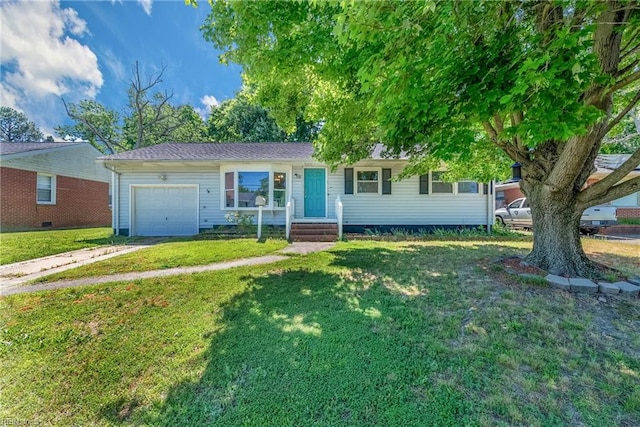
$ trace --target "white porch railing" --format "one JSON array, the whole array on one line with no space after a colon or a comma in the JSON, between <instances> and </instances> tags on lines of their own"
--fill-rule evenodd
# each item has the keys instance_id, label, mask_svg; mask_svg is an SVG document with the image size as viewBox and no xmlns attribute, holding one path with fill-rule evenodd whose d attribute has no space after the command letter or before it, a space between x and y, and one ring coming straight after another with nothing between
<instances>
[{"instance_id":1,"label":"white porch railing","mask_svg":"<svg viewBox=\"0 0 640 427\"><path fill-rule=\"evenodd\" d=\"M343 204L341 200L340 196L337 196L335 200L335 208L338 230L338 239L341 240L343 235Z\"/></svg>"},{"instance_id":2,"label":"white porch railing","mask_svg":"<svg viewBox=\"0 0 640 427\"><path fill-rule=\"evenodd\" d=\"M285 236L287 240L290 238L291 229L291 225L294 218L295 210L295 200L292 196L287 203L286 206L286 229Z\"/></svg>"}]
</instances>

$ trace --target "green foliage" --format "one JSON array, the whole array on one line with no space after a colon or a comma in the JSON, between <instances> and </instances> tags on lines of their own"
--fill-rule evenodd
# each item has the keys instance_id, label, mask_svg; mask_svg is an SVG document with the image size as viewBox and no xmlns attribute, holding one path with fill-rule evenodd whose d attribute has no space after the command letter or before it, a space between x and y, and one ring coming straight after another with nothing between
<instances>
[{"instance_id":1,"label":"green foliage","mask_svg":"<svg viewBox=\"0 0 640 427\"><path fill-rule=\"evenodd\" d=\"M394 153L406 152L413 157L414 172L423 164L444 161L454 170L457 162L467 166L467 177L496 177L505 165L504 156L485 134L482 124L499 117L496 138L511 147L506 152L513 159L515 150L531 150L550 141L563 141L585 134L604 113L593 103L586 103L580 94L593 90L594 85L610 85L609 76L603 73L594 52L594 20L604 8L597 2L575 2L565 9L558 22L547 28L539 21L542 8L548 7L550 16L558 11L542 4L507 2L259 2L226 1L214 3L203 29L204 37L225 52L222 60L237 62L245 66L246 78L256 86L258 99L271 109L278 122L288 126L300 114L324 124L317 144L322 158L331 163L352 163L366 156L375 142L381 141Z\"/></svg>"},{"instance_id":2,"label":"green foliage","mask_svg":"<svg viewBox=\"0 0 640 427\"><path fill-rule=\"evenodd\" d=\"M64 139L77 139L87 141L104 153L109 153L128 150L133 147L122 139L121 114L114 110L110 109L94 100L84 99L77 104L71 103L66 105L68 114L76 123L72 125L62 125L55 127L56 135Z\"/></svg>"},{"instance_id":3,"label":"green foliage","mask_svg":"<svg viewBox=\"0 0 640 427\"><path fill-rule=\"evenodd\" d=\"M236 212L230 212L225 215L225 219L230 223L235 225L238 231L242 234L253 232L256 227L254 224L255 215L244 212L234 211Z\"/></svg>"},{"instance_id":4,"label":"green foliage","mask_svg":"<svg viewBox=\"0 0 640 427\"><path fill-rule=\"evenodd\" d=\"M44 140L44 135L36 126L34 122L30 121L28 117L23 113L15 110L9 107L2 106L0 109L0 141L5 142L38 142Z\"/></svg>"},{"instance_id":5,"label":"green foliage","mask_svg":"<svg viewBox=\"0 0 640 427\"><path fill-rule=\"evenodd\" d=\"M213 141L226 142L273 142L294 141L308 142L314 140L318 131L317 127L298 116L289 132L279 127L275 120L267 109L261 106L249 88L245 88L237 93L235 98L223 101L221 105L212 107L207 123L208 138Z\"/></svg>"},{"instance_id":6,"label":"green foliage","mask_svg":"<svg viewBox=\"0 0 640 427\"><path fill-rule=\"evenodd\" d=\"M618 221L619 224L626 225L640 225L640 218L619 218Z\"/></svg>"},{"instance_id":7,"label":"green foliage","mask_svg":"<svg viewBox=\"0 0 640 427\"><path fill-rule=\"evenodd\" d=\"M278 127L274 119L269 116L268 111L258 105L250 103L249 99L240 92L235 98L223 101L219 106L212 107L210 116L207 121L207 131L213 141L226 142L279 142L285 140L285 132Z\"/></svg>"},{"instance_id":8,"label":"green foliage","mask_svg":"<svg viewBox=\"0 0 640 427\"><path fill-rule=\"evenodd\" d=\"M604 154L632 154L640 149L640 112L636 109L632 109L619 124L612 131L604 140L600 152Z\"/></svg>"}]
</instances>

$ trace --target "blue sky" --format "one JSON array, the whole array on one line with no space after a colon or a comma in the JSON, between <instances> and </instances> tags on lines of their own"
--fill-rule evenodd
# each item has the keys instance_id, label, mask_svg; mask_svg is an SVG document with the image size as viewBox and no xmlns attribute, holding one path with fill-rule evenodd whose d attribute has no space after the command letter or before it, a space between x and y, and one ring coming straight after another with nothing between
<instances>
[{"instance_id":1,"label":"blue sky","mask_svg":"<svg viewBox=\"0 0 640 427\"><path fill-rule=\"evenodd\" d=\"M207 1L200 1L198 8L186 6L182 0L162 1L145 0L103 1L23 1L3 0L0 4L0 55L1 63L0 104L23 112L47 134L51 134L55 125L69 122L60 98L70 102L77 102L82 99L94 99L111 108L121 111L126 104L126 90L130 82L135 61L139 61L142 78L148 77L165 66L163 82L157 89L173 92L172 104L190 104L204 115L212 105L234 96L241 86L241 67L234 65L226 66L218 62L219 51L203 39L199 29L210 9Z\"/></svg>"}]
</instances>

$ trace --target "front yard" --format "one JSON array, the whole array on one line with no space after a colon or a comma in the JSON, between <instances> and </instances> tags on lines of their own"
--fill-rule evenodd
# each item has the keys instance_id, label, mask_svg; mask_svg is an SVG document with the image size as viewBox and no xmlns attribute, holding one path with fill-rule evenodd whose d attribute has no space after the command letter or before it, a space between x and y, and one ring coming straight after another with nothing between
<instances>
[{"instance_id":1,"label":"front yard","mask_svg":"<svg viewBox=\"0 0 640 427\"><path fill-rule=\"evenodd\" d=\"M104 227L100 228L73 229L63 230L51 230L5 233L0 233L0 265L8 264L38 258L70 251L106 245L121 244L133 240L125 237L114 236L111 228Z\"/></svg>"},{"instance_id":2,"label":"front yard","mask_svg":"<svg viewBox=\"0 0 640 427\"><path fill-rule=\"evenodd\" d=\"M0 299L0 361L4 369L0 381L0 419L15 419L48 425L389 425L640 425L640 301L569 294L540 285L523 283L502 271L492 260L500 256L526 253L531 242L457 241L391 243L362 241L337 244L334 250L297 257L271 265L13 296ZM596 259L617 265L630 273L639 274L638 247L617 242L585 241L585 249Z\"/></svg>"},{"instance_id":3,"label":"front yard","mask_svg":"<svg viewBox=\"0 0 640 427\"><path fill-rule=\"evenodd\" d=\"M71 269L37 279L37 283L61 280L67 280L131 272L138 272L208 264L244 258L266 255L286 247L288 243L283 239L267 239L262 242L256 242L256 238L238 238L227 240L173 240L99 262Z\"/></svg>"}]
</instances>

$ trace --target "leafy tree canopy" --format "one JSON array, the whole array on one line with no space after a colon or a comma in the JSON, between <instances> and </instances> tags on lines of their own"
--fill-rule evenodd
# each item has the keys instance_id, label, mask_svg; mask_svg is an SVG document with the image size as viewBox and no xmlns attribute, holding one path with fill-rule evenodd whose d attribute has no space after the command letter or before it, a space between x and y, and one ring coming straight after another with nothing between
<instances>
[{"instance_id":1,"label":"leafy tree canopy","mask_svg":"<svg viewBox=\"0 0 640 427\"><path fill-rule=\"evenodd\" d=\"M211 108L211 113L207 121L207 129L209 138L214 141L227 142L259 142L310 141L314 140L319 130L318 126L304 120L301 116L297 116L287 130L280 127L267 109L260 105L250 88L246 87L237 93L235 98L223 101L220 105Z\"/></svg>"},{"instance_id":2,"label":"leafy tree canopy","mask_svg":"<svg viewBox=\"0 0 640 427\"><path fill-rule=\"evenodd\" d=\"M324 123L316 145L321 158L333 164L354 162L367 156L375 143L383 142L391 154L406 153L413 157L408 174L445 162L454 170L457 163L470 173L492 178L496 172L478 165L495 166L505 156L522 164L522 188L529 198L536 231L529 262L562 274L588 273L593 270L580 245L578 226L581 213L587 206L610 201L640 189L640 178L622 180L640 161L640 150L635 150L629 160L599 183L584 187L605 136L616 129L640 99L640 9L637 1L488 1L254 2L232 0L211 2L212 9L202 30L205 37L225 52L220 59L243 64L247 78L256 88L256 97L286 129L300 115L310 121Z\"/></svg>"},{"instance_id":3,"label":"leafy tree canopy","mask_svg":"<svg viewBox=\"0 0 640 427\"><path fill-rule=\"evenodd\" d=\"M44 135L30 119L23 113L8 107L0 107L0 141L7 142L39 142L44 139Z\"/></svg>"}]
</instances>

